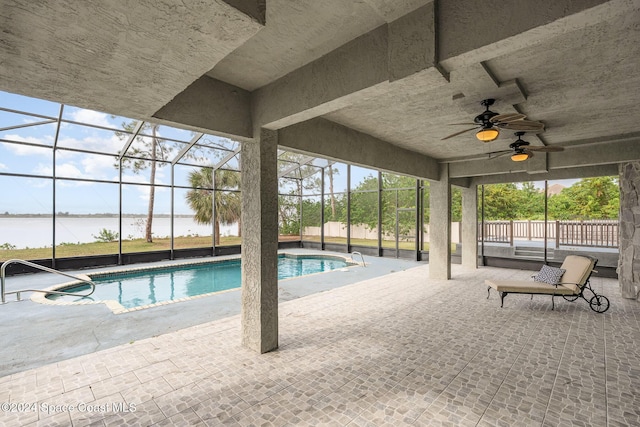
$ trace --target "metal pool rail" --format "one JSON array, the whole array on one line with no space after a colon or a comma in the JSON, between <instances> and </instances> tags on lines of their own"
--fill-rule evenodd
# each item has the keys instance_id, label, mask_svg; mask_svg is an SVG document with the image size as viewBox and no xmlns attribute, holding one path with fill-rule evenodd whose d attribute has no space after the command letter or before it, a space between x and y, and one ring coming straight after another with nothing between
<instances>
[{"instance_id":1,"label":"metal pool rail","mask_svg":"<svg viewBox=\"0 0 640 427\"><path fill-rule=\"evenodd\" d=\"M49 294L56 294L73 296L86 297L92 294L95 290L95 285L88 276L84 275L76 276L36 264L28 261L17 259L12 259L4 262L0 268L0 293L2 304L6 303L6 295L12 294L16 294L17 301L21 301L21 292L39 292ZM6 292L5 284L6 278L5 271L7 266L14 263L21 264L47 272L57 274L87 283L91 286L91 291L85 294L60 291L33 289L21 289L16 291Z\"/></svg>"}]
</instances>

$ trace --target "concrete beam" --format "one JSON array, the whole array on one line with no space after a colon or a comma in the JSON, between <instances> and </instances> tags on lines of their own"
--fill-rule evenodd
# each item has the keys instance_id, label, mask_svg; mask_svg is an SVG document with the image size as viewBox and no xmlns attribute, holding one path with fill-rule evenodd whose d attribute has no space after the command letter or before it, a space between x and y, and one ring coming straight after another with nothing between
<instances>
[{"instance_id":1,"label":"concrete beam","mask_svg":"<svg viewBox=\"0 0 640 427\"><path fill-rule=\"evenodd\" d=\"M526 173L526 162L512 162L508 155L498 158L490 159L486 157L480 159L476 159L464 161L458 161L449 163L449 171L451 179L474 177L481 177L490 174L500 175L504 174L521 173Z\"/></svg>"},{"instance_id":2,"label":"concrete beam","mask_svg":"<svg viewBox=\"0 0 640 427\"><path fill-rule=\"evenodd\" d=\"M603 16L612 15L622 7L627 9L633 6L628 1L586 0L581 1L567 0L559 0L551 2L525 2L518 0L504 0L496 7L487 7L487 3L474 0L461 0L459 1L439 1L437 5L438 17L438 49L442 67L449 71L481 62L522 49L540 42L603 20Z\"/></svg>"},{"instance_id":3,"label":"concrete beam","mask_svg":"<svg viewBox=\"0 0 640 427\"><path fill-rule=\"evenodd\" d=\"M349 162L361 166L379 169L384 171L408 175L418 178L435 180L439 180L439 165L435 160L427 156L403 149L384 141L322 118L319 118L287 127L278 131L278 142L281 147L287 148L337 160Z\"/></svg>"},{"instance_id":4,"label":"concrete beam","mask_svg":"<svg viewBox=\"0 0 640 427\"><path fill-rule=\"evenodd\" d=\"M399 18L408 12L416 9L428 2L432 2L434 0L396 0L392 1L384 0L363 0L367 3L387 22L391 22Z\"/></svg>"},{"instance_id":5,"label":"concrete beam","mask_svg":"<svg viewBox=\"0 0 640 427\"><path fill-rule=\"evenodd\" d=\"M389 81L395 81L426 69L436 67L437 63L435 16L434 3L430 3L388 24L388 55L389 59L388 68Z\"/></svg>"},{"instance_id":6,"label":"concrete beam","mask_svg":"<svg viewBox=\"0 0 640 427\"><path fill-rule=\"evenodd\" d=\"M489 175L497 175L526 173L530 174L529 180L545 179L546 171L550 172L556 170L592 166L602 166L637 160L640 156L640 138L636 137L617 141L606 141L590 144L567 146L563 152L546 153L536 153L530 161L520 162L512 162L508 156L492 159L485 157L462 161L450 162L450 178L479 177L485 177Z\"/></svg>"},{"instance_id":7,"label":"concrete beam","mask_svg":"<svg viewBox=\"0 0 640 427\"><path fill-rule=\"evenodd\" d=\"M453 186L461 188L467 188L471 187L472 183L472 178L457 178L455 179L450 179L450 182Z\"/></svg>"},{"instance_id":8,"label":"concrete beam","mask_svg":"<svg viewBox=\"0 0 640 427\"><path fill-rule=\"evenodd\" d=\"M401 88L411 83L418 76L423 84L437 86L446 84L448 77L439 68L437 62L434 4L429 3L387 25L383 25L355 39L322 57L300 68L253 93L253 107L254 127L278 129L330 113L358 102L394 90L393 82Z\"/></svg>"},{"instance_id":9,"label":"concrete beam","mask_svg":"<svg viewBox=\"0 0 640 427\"><path fill-rule=\"evenodd\" d=\"M515 182L522 182L548 180L577 179L602 176L616 176L618 173L618 164L610 164L606 165L569 168L554 170L547 173L533 175L526 173L520 173L482 176L471 178L471 186L477 186L487 184L491 184Z\"/></svg>"},{"instance_id":10,"label":"concrete beam","mask_svg":"<svg viewBox=\"0 0 640 427\"><path fill-rule=\"evenodd\" d=\"M636 138L629 140L603 144L583 145L568 147L563 153L549 153L549 169L557 169L580 166L589 166L636 161L640 156L640 138Z\"/></svg>"},{"instance_id":11,"label":"concrete beam","mask_svg":"<svg viewBox=\"0 0 640 427\"><path fill-rule=\"evenodd\" d=\"M271 129L278 129L325 114L349 105L358 99L377 95L386 91L382 86L387 85L388 75L388 46L387 27L384 25L351 41L321 58L302 67L253 93L254 111L254 125Z\"/></svg>"},{"instance_id":12,"label":"concrete beam","mask_svg":"<svg viewBox=\"0 0 640 427\"><path fill-rule=\"evenodd\" d=\"M237 87L203 75L153 115L152 117L179 124L191 126L222 135L236 137L252 138L253 134L251 115L251 98L249 92Z\"/></svg>"},{"instance_id":13,"label":"concrete beam","mask_svg":"<svg viewBox=\"0 0 640 427\"><path fill-rule=\"evenodd\" d=\"M266 0L222 0L226 3L238 10L253 18L257 22L263 25L267 24L266 23Z\"/></svg>"}]
</instances>

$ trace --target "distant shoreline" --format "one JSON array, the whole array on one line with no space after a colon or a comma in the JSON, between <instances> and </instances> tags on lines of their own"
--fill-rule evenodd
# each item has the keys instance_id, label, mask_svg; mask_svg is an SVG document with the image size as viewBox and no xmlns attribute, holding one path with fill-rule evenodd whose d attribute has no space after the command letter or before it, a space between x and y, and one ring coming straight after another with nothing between
<instances>
[{"instance_id":1,"label":"distant shoreline","mask_svg":"<svg viewBox=\"0 0 640 427\"><path fill-rule=\"evenodd\" d=\"M75 218L118 218L119 214L74 214L60 213L55 215L56 217ZM0 218L53 218L53 214L0 214ZM146 218L148 214L123 214L122 218ZM153 218L170 218L171 214L154 214ZM190 218L194 215L180 214L175 214L174 218Z\"/></svg>"}]
</instances>

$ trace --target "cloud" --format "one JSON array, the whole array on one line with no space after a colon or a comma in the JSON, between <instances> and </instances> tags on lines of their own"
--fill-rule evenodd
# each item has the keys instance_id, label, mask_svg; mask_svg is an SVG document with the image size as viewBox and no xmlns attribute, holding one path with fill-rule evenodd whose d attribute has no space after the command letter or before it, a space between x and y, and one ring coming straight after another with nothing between
<instances>
[{"instance_id":1,"label":"cloud","mask_svg":"<svg viewBox=\"0 0 640 427\"><path fill-rule=\"evenodd\" d=\"M61 147L83 149L83 150L109 153L113 153L114 155L120 151L124 144L124 141L119 138L113 133L109 138L106 138L95 135L91 135L83 138L69 137L60 138L58 144ZM59 151L59 153L63 153L63 151ZM88 127L87 130L91 130Z\"/></svg>"},{"instance_id":2,"label":"cloud","mask_svg":"<svg viewBox=\"0 0 640 427\"><path fill-rule=\"evenodd\" d=\"M74 181L63 179L66 178L72 178L85 179L90 178L72 164L66 164L56 167L57 174L60 179L58 179L56 185L62 187L87 187L92 186L96 183L87 181ZM51 174L51 168L43 165L38 165L36 168L36 173L43 174Z\"/></svg>"},{"instance_id":3,"label":"cloud","mask_svg":"<svg viewBox=\"0 0 640 427\"><path fill-rule=\"evenodd\" d=\"M74 162L61 163L56 166L56 177L61 178L58 182L61 186L74 187L91 185L94 183L79 181L67 181L63 178L84 179L92 180L95 179L105 179L106 174L102 173L102 176L97 176L97 169L86 168L87 162L90 162L90 159L84 159L80 161L81 167L80 167ZM53 168L49 165L41 164L42 163L36 165L33 171L36 174L48 176L52 176L53 172Z\"/></svg>"},{"instance_id":4,"label":"cloud","mask_svg":"<svg viewBox=\"0 0 640 427\"><path fill-rule=\"evenodd\" d=\"M138 199L148 201L151 187L147 185L131 185L123 184L123 192L134 191L138 193ZM123 175L123 182L128 182L145 183L146 179L141 176L137 175ZM161 194L170 191L167 187L156 187L156 194Z\"/></svg>"},{"instance_id":5,"label":"cloud","mask_svg":"<svg viewBox=\"0 0 640 427\"><path fill-rule=\"evenodd\" d=\"M103 156L94 155L86 157L81 160L81 164L85 173L93 177L93 179L109 179L109 177L116 168L115 167L116 162L114 158L110 156Z\"/></svg>"},{"instance_id":6,"label":"cloud","mask_svg":"<svg viewBox=\"0 0 640 427\"><path fill-rule=\"evenodd\" d=\"M146 173L138 174L128 173L130 174L124 173L122 179L123 183L145 184L149 183L149 172ZM167 184L162 178L164 174L161 173L159 168L156 173L156 177L155 182L156 185L165 185Z\"/></svg>"},{"instance_id":7,"label":"cloud","mask_svg":"<svg viewBox=\"0 0 640 427\"><path fill-rule=\"evenodd\" d=\"M4 164L0 163L0 170L6 170L9 168Z\"/></svg>"},{"instance_id":8,"label":"cloud","mask_svg":"<svg viewBox=\"0 0 640 427\"><path fill-rule=\"evenodd\" d=\"M28 145L14 144L4 144L4 147L14 154L20 156L42 155L49 156L51 155L51 148L41 147L36 147ZM6 134L3 139L19 142L24 142L43 145L52 145L53 139L49 136L45 136L41 138L33 137L25 137L13 134Z\"/></svg>"},{"instance_id":9,"label":"cloud","mask_svg":"<svg viewBox=\"0 0 640 427\"><path fill-rule=\"evenodd\" d=\"M91 124L111 128L115 127L109 120L110 116L107 114L91 110L83 109L75 109L69 112L70 119L80 123Z\"/></svg>"}]
</instances>

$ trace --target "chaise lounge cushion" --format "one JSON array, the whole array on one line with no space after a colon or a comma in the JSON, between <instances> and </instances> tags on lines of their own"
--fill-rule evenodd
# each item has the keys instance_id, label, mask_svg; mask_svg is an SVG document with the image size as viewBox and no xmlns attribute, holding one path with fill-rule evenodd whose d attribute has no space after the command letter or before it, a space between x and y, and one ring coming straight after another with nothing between
<instances>
[{"instance_id":1,"label":"chaise lounge cushion","mask_svg":"<svg viewBox=\"0 0 640 427\"><path fill-rule=\"evenodd\" d=\"M595 265L595 259L586 257L573 255L568 255L560 268L566 270L560 281L562 285L571 289L576 293L579 293L581 288L585 283Z\"/></svg>"},{"instance_id":2,"label":"chaise lounge cushion","mask_svg":"<svg viewBox=\"0 0 640 427\"><path fill-rule=\"evenodd\" d=\"M510 280L492 280L486 279L485 283L494 289L499 292L515 293L538 294L572 295L575 292L571 288L561 285L552 285L547 283L532 281Z\"/></svg>"}]
</instances>

